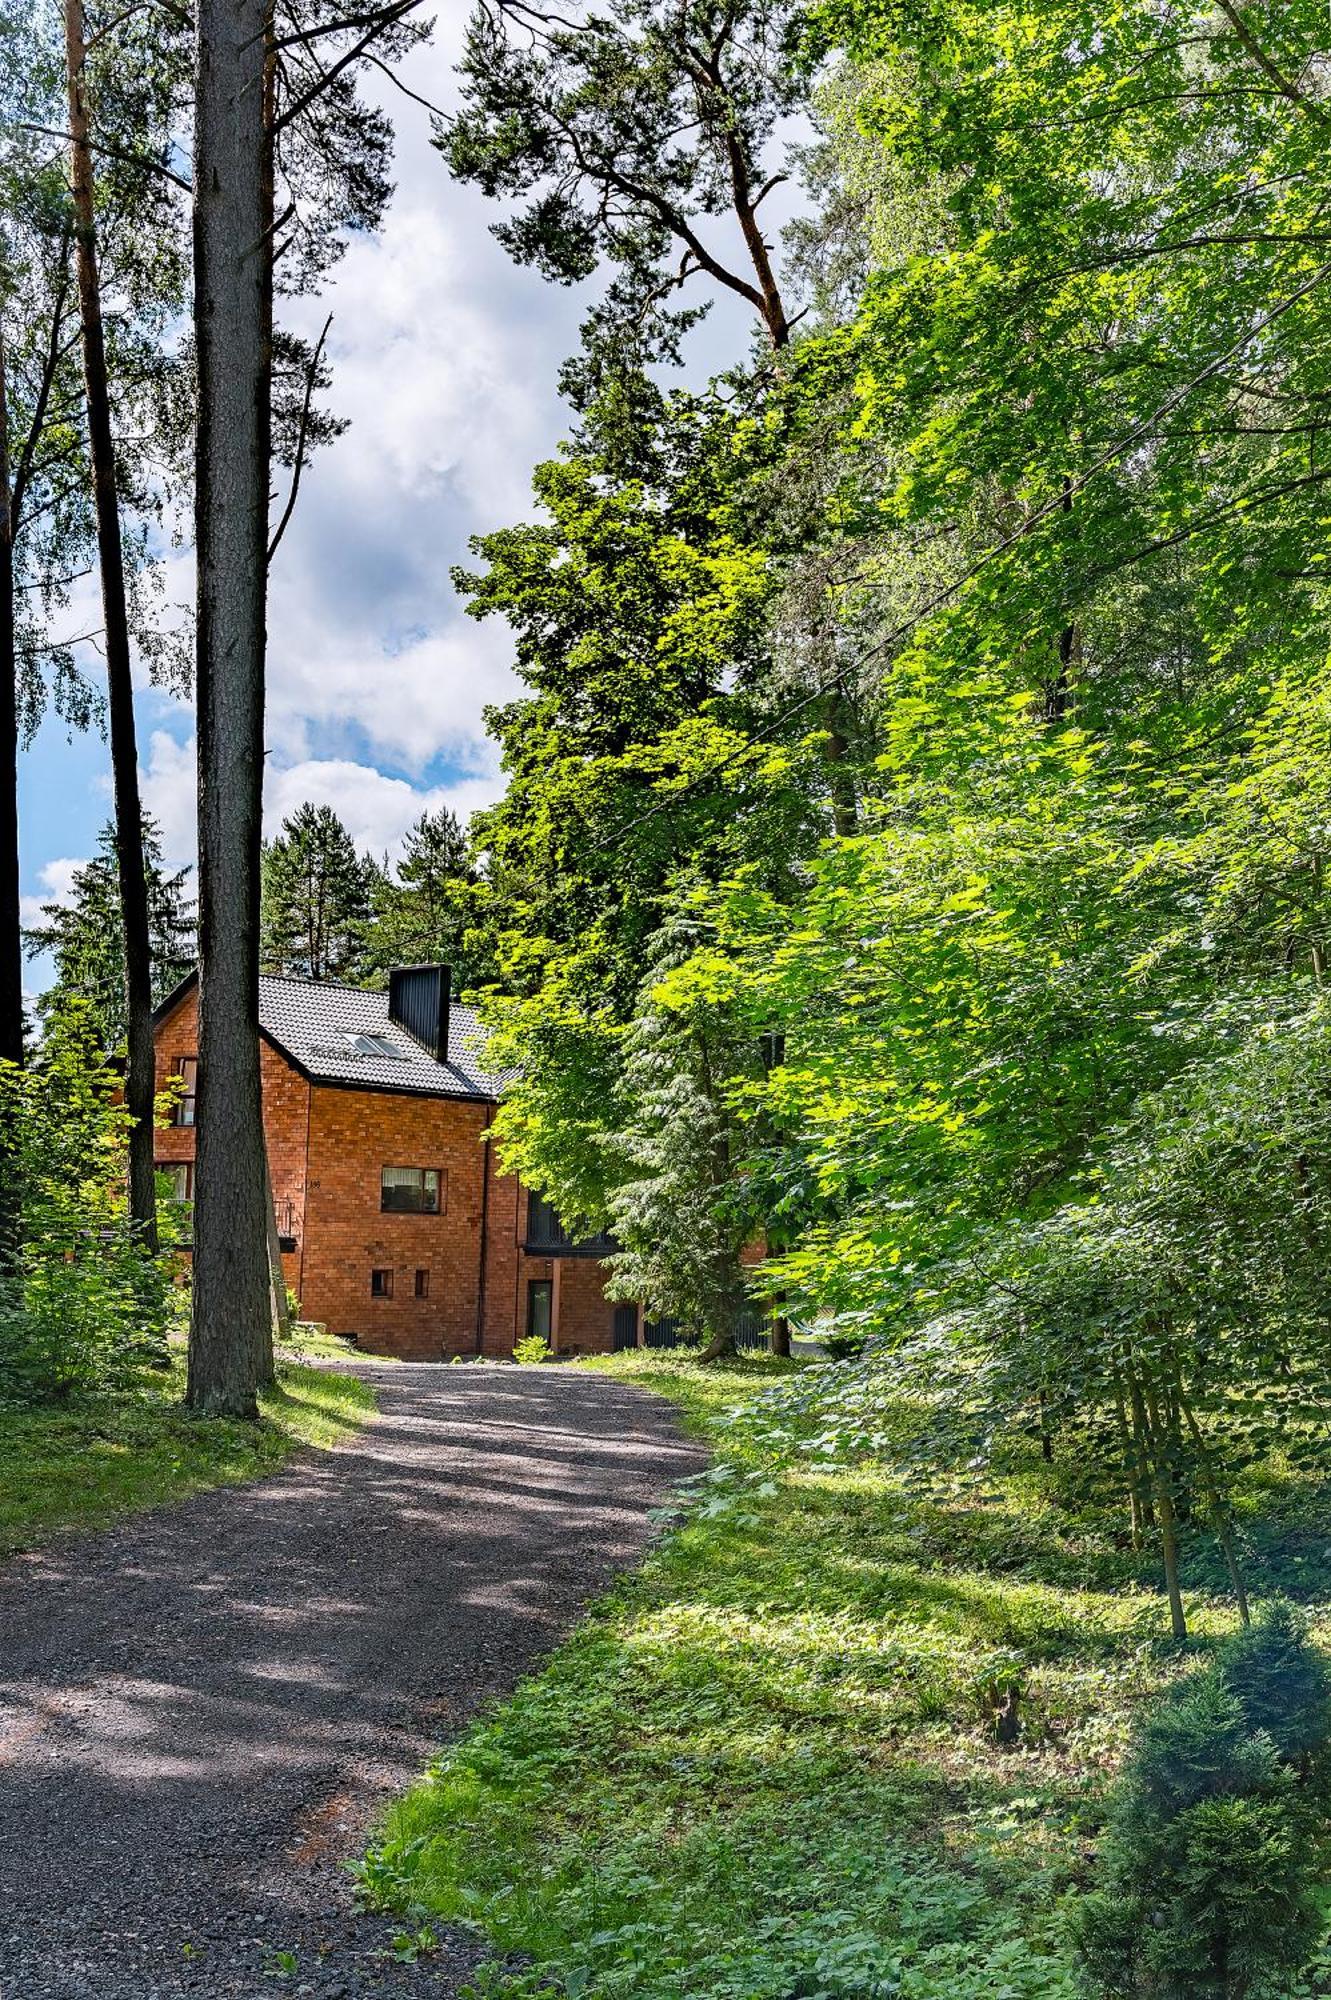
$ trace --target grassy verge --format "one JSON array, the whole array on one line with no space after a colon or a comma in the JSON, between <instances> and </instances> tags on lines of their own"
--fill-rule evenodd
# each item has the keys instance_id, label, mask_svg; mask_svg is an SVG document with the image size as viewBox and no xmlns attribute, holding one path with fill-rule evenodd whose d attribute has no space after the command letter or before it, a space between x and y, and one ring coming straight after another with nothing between
<instances>
[{"instance_id":1,"label":"grassy verge","mask_svg":"<svg viewBox=\"0 0 1331 2000\"><path fill-rule=\"evenodd\" d=\"M476 1989L487 1996L590 1995L609 2000L1070 2000L1076 1991L1058 1910L1084 1875L1106 1788L1135 1709L1184 1665L1164 1640L1167 1625L1152 1564L1124 1546L1117 1515L1053 1498L1075 1471L1022 1456L990 1484L939 1475L925 1491L886 1468L770 1470L754 1445L738 1448L739 1479L692 1512L517 1694L461 1739L394 1812L364 1874L367 1891L391 1906L482 1927L494 1954ZM1249 1543L1263 1589L1331 1596L1324 1495L1272 1473L1249 1494ZM672 1396L698 1432L770 1379L771 1363L702 1370L674 1357L627 1356L594 1365ZM1232 1625L1212 1554L1198 1543L1189 1602L1199 1651ZM1021 1725L1016 1743L1001 1741L1013 1688Z\"/></svg>"},{"instance_id":2,"label":"grassy verge","mask_svg":"<svg viewBox=\"0 0 1331 2000\"><path fill-rule=\"evenodd\" d=\"M177 1354L170 1372L146 1370L130 1392L90 1399L62 1410L0 1410L0 1558L67 1530L96 1528L122 1515L181 1498L201 1488L250 1480L276 1469L301 1444L330 1447L367 1419L374 1407L373 1391L364 1382L323 1369L282 1365L277 1386L262 1398L263 1416L259 1424L191 1418L182 1410L183 1359Z\"/></svg>"},{"instance_id":3,"label":"grassy verge","mask_svg":"<svg viewBox=\"0 0 1331 2000\"><path fill-rule=\"evenodd\" d=\"M298 1322L293 1326L291 1341L279 1347L279 1357L295 1362L326 1360L345 1362L354 1359L363 1359L390 1365L396 1363L396 1357L373 1354L359 1350L351 1341L328 1333L307 1322Z\"/></svg>"}]
</instances>

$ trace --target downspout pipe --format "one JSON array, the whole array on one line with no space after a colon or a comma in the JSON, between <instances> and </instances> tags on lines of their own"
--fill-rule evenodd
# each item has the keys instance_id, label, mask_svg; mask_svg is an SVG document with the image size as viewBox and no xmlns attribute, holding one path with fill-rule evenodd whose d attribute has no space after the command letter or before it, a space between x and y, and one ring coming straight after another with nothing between
<instances>
[{"instance_id":1,"label":"downspout pipe","mask_svg":"<svg viewBox=\"0 0 1331 2000\"><path fill-rule=\"evenodd\" d=\"M482 1134L483 1154L483 1169L478 1280L475 1339L475 1352L478 1357L483 1355L488 1266L488 1234L492 1144L487 1135L490 1129L488 1123Z\"/></svg>"}]
</instances>

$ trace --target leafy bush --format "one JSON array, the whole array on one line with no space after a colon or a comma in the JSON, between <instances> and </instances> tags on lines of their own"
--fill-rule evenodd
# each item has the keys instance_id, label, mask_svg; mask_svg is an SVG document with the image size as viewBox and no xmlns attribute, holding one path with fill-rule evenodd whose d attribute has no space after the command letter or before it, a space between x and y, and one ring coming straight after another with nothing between
<instances>
[{"instance_id":1,"label":"leafy bush","mask_svg":"<svg viewBox=\"0 0 1331 2000\"><path fill-rule=\"evenodd\" d=\"M546 1340L538 1335L527 1335L516 1342L513 1351L513 1358L517 1363L527 1365L543 1363L551 1359L551 1351Z\"/></svg>"},{"instance_id":2,"label":"leafy bush","mask_svg":"<svg viewBox=\"0 0 1331 2000\"><path fill-rule=\"evenodd\" d=\"M826 1355L834 1361L858 1359L866 1347L869 1337L868 1332L857 1330L839 1330L819 1333L817 1337Z\"/></svg>"},{"instance_id":3,"label":"leafy bush","mask_svg":"<svg viewBox=\"0 0 1331 2000\"><path fill-rule=\"evenodd\" d=\"M1280 1606L1226 1647L1214 1667L1177 1685L1141 1729L1102 1851L1100 1887L1074 1910L1072 1924L1090 1992L1165 2000L1276 2000L1308 1958L1320 1933L1321 1911L1315 1891L1324 1865L1327 1827L1319 1786L1310 1782L1331 1742L1330 1677L1296 1614Z\"/></svg>"},{"instance_id":4,"label":"leafy bush","mask_svg":"<svg viewBox=\"0 0 1331 2000\"><path fill-rule=\"evenodd\" d=\"M0 1280L0 1399L21 1404L54 1400L118 1383L162 1347L173 1296L169 1248L156 1258L149 1256L132 1231L126 1201L126 1143L129 1119L119 1100L119 1079L96 1042L81 1004L71 1002L53 1021L39 1059L24 1071L0 1064L0 1129L7 1135L1 1167L20 1193L20 1245L13 1269ZM166 1237L171 1235L169 1210L164 1213Z\"/></svg>"}]
</instances>

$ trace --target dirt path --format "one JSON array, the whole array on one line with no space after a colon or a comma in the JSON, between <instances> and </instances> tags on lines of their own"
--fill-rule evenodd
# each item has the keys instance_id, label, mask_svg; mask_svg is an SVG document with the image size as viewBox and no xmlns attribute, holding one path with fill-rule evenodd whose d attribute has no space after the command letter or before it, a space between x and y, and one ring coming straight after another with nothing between
<instances>
[{"instance_id":1,"label":"dirt path","mask_svg":"<svg viewBox=\"0 0 1331 2000\"><path fill-rule=\"evenodd\" d=\"M165 1996L450 1995L468 1967L465 1940L412 1967L385 1957L386 1926L354 1915L341 1860L355 1852L380 1807L481 1704L509 1689L648 1537L647 1510L699 1462L664 1403L575 1369L365 1367L380 1393L380 1418L335 1454L306 1454L262 1485L216 1492L0 1570L0 1995L9 2000L165 2000Z\"/></svg>"}]
</instances>

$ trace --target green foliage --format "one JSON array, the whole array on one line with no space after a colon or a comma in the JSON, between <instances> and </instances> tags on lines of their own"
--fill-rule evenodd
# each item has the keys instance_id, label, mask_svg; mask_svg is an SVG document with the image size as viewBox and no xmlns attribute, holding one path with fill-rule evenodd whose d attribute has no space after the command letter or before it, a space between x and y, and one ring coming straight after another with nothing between
<instances>
[{"instance_id":1,"label":"green foliage","mask_svg":"<svg viewBox=\"0 0 1331 2000\"><path fill-rule=\"evenodd\" d=\"M1317 1760L1324 1761L1331 1738L1331 1670L1324 1655L1309 1642L1307 1616L1286 1601L1276 1601L1257 1622L1236 1635L1225 1648L1222 1673L1226 1687L1239 1705L1247 1731L1268 1736L1282 1761L1308 1774Z\"/></svg>"},{"instance_id":2,"label":"green foliage","mask_svg":"<svg viewBox=\"0 0 1331 2000\"><path fill-rule=\"evenodd\" d=\"M174 1293L168 1229L162 1254L151 1258L136 1238L129 1222L125 1192L128 1115L119 1101L120 1077L109 1063L86 1004L73 999L52 1013L40 1058L24 1070L0 1067L6 1152L0 1167L18 1191L22 1238L15 1269L0 1285L0 1401L50 1402L123 1383L164 1343Z\"/></svg>"},{"instance_id":3,"label":"green foliage","mask_svg":"<svg viewBox=\"0 0 1331 2000\"><path fill-rule=\"evenodd\" d=\"M552 1359L549 1343L546 1339L538 1335L527 1335L516 1341L513 1350L513 1358L515 1362L525 1365L542 1364Z\"/></svg>"},{"instance_id":4,"label":"green foliage","mask_svg":"<svg viewBox=\"0 0 1331 2000\"><path fill-rule=\"evenodd\" d=\"M536 492L548 518L480 541L487 570L458 578L476 616L503 615L513 628L524 695L487 718L503 747L507 793L474 824L475 845L485 855L501 985L486 1002L495 1062L518 1071L497 1120L504 1160L571 1219L603 1228L616 1171L605 1139L624 1128L633 1100L624 1080L625 1042L684 852L691 881L715 881L754 847L768 857L763 884L787 878L818 817L775 759L771 773L730 775L723 762L741 748L768 665L765 615L772 587L767 559L745 536L730 500L751 450L740 455L724 408L709 399L657 408L637 429L643 472L622 478L599 437L589 434L536 474Z\"/></svg>"},{"instance_id":5,"label":"green foliage","mask_svg":"<svg viewBox=\"0 0 1331 2000\"><path fill-rule=\"evenodd\" d=\"M746 1295L740 1254L758 1224L735 1168L737 1134L730 1094L737 1080L760 1072L759 1042L734 994L699 977L696 924L684 895L672 902L652 950L652 964L621 1049L623 1095L633 1110L621 1129L605 1136L608 1219L618 1247L610 1259L610 1296L642 1301L648 1315L674 1318L686 1333L707 1342L732 1343Z\"/></svg>"},{"instance_id":6,"label":"green foliage","mask_svg":"<svg viewBox=\"0 0 1331 2000\"><path fill-rule=\"evenodd\" d=\"M183 1407L185 1379L183 1347L172 1346L170 1365L131 1369L118 1389L83 1393L70 1403L22 1407L0 1403L0 1557L38 1545L56 1534L97 1529L125 1515L219 1485L247 1482L277 1469L302 1445L330 1449L370 1417L375 1395L367 1383L328 1368L280 1365L277 1386L260 1394L261 1422L196 1418Z\"/></svg>"},{"instance_id":7,"label":"green foliage","mask_svg":"<svg viewBox=\"0 0 1331 2000\"><path fill-rule=\"evenodd\" d=\"M261 956L265 970L318 980L354 980L362 969L370 910L372 863L358 855L348 833L333 808L305 803L284 821L280 833L264 846L262 891Z\"/></svg>"},{"instance_id":8,"label":"green foliage","mask_svg":"<svg viewBox=\"0 0 1331 2000\"><path fill-rule=\"evenodd\" d=\"M102 1047L114 1051L123 1041L126 1033L123 930L114 826L103 827L94 858L73 872L70 901L42 905L43 923L24 932L28 956L49 951L55 960L56 980L41 998L38 1010L43 1020L52 1019L74 996L85 1002ZM186 871L165 872L156 828L148 820L144 829L154 1004L161 1001L193 966L195 953L192 913L185 894Z\"/></svg>"},{"instance_id":9,"label":"green foliage","mask_svg":"<svg viewBox=\"0 0 1331 2000\"><path fill-rule=\"evenodd\" d=\"M1321 1660L1281 1608L1222 1651L1223 1671L1185 1677L1158 1642L1149 1559L1125 1546L1104 1498L1076 1496L1074 1455L1047 1467L1034 1440L1014 1440L981 1480L939 1454L911 1389L880 1407L876 1454L852 1468L829 1464L815 1416L793 1458L767 1443L766 1399L835 1371L761 1357L704 1367L679 1355L633 1353L581 1365L672 1396L690 1428L722 1451L721 1464L683 1495L670 1533L534 1678L446 1749L428 1779L396 1807L362 1874L363 1893L387 1906L482 1926L495 1961L476 1986L497 2000L568 1990L633 2000L766 2000L879 1993L923 2000L1072 2000L1079 1980L1062 1913L1077 1897L1119 1759L1144 1728L1151 1744L1152 1811L1202 1810L1179 1890L1202 1923L1217 1889L1237 1923L1261 1869L1291 1859L1271 1908L1298 1918L1290 1959L1308 1947L1306 1884L1318 1854L1288 1848L1306 1786L1274 1747L1278 1700L1254 1730L1239 1685L1275 1689L1283 1665L1297 1661L1297 1711L1315 1713ZM1293 1473L1275 1521L1277 1487L1255 1480L1240 1495L1247 1533L1270 1548L1267 1578L1325 1600L1331 1594L1321 1481ZM1234 1620L1196 1556L1187 1580L1202 1646L1232 1633ZM1016 1739L996 1727L995 1706L1016 1690Z\"/></svg>"},{"instance_id":10,"label":"green foliage","mask_svg":"<svg viewBox=\"0 0 1331 2000\"><path fill-rule=\"evenodd\" d=\"M1280 1609L1227 1646L1213 1667L1178 1684L1141 1728L1101 1852L1101 1885L1074 1908L1073 1930L1093 1991L1177 2000L1233 2000L1287 1992L1289 1979L1306 1963L1323 1925L1318 1889L1325 1863L1328 1828L1322 1799L1292 1768L1282 1737L1304 1763L1324 1756L1331 1741L1327 1662L1308 1643L1305 1627L1286 1609Z\"/></svg>"}]
</instances>

